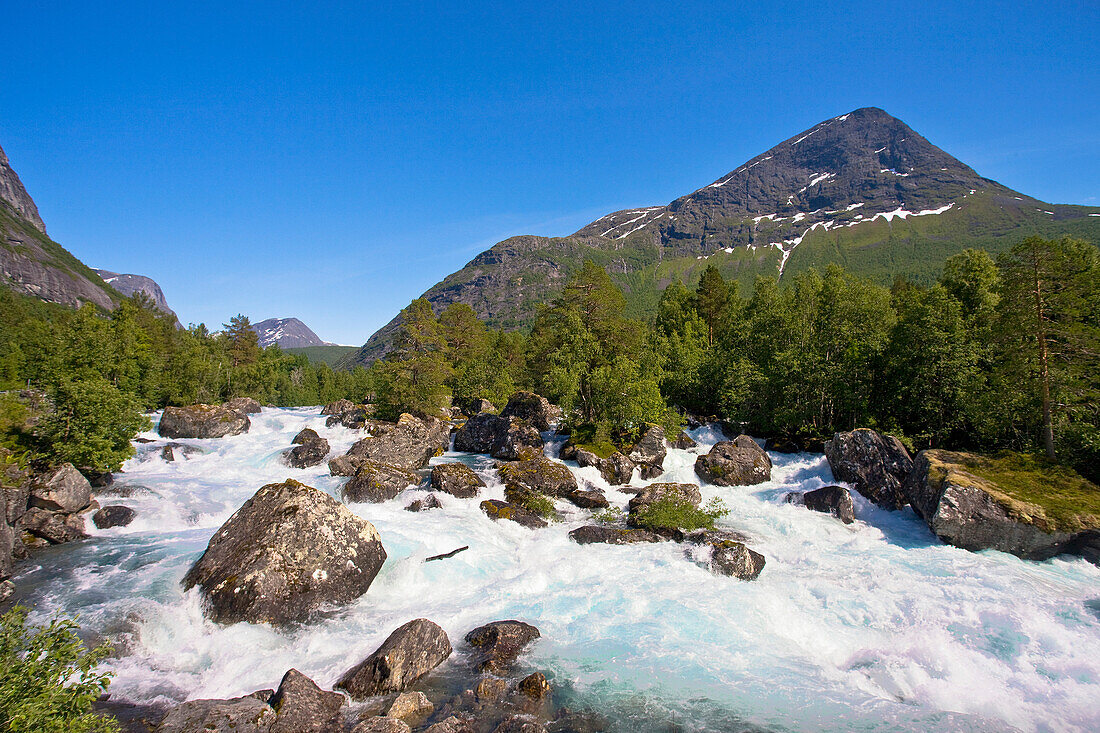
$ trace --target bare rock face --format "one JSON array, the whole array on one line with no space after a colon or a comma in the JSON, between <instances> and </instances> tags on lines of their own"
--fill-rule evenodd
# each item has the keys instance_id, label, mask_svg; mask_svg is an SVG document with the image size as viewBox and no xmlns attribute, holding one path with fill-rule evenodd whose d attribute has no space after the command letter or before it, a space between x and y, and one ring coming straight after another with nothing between
<instances>
[{"instance_id":1,"label":"bare rock face","mask_svg":"<svg viewBox=\"0 0 1100 733\"><path fill-rule=\"evenodd\" d=\"M465 464L456 462L438 464L432 467L431 476L431 486L435 489L452 495L459 498L471 498L476 497L485 484L475 472Z\"/></svg>"},{"instance_id":2,"label":"bare rock face","mask_svg":"<svg viewBox=\"0 0 1100 733\"><path fill-rule=\"evenodd\" d=\"M741 435L732 441L725 441L717 443L708 454L698 458L695 464L695 471L701 478L709 483L722 486L745 486L758 484L770 480L772 463L767 454L756 442L746 435Z\"/></svg>"},{"instance_id":3,"label":"bare rock face","mask_svg":"<svg viewBox=\"0 0 1100 733\"><path fill-rule=\"evenodd\" d=\"M91 499L91 485L83 475L69 463L65 463L40 477L31 488L30 506L56 512L71 513L79 512L89 506Z\"/></svg>"},{"instance_id":4,"label":"bare rock face","mask_svg":"<svg viewBox=\"0 0 1100 733\"><path fill-rule=\"evenodd\" d=\"M132 508L121 505L112 505L101 508L92 516L92 520L96 527L100 529L104 529L121 526L126 526L131 524L137 513Z\"/></svg>"},{"instance_id":5,"label":"bare rock face","mask_svg":"<svg viewBox=\"0 0 1100 733\"><path fill-rule=\"evenodd\" d=\"M478 453L487 453L500 460L517 460L524 448L542 449L542 439L538 430L528 422L518 417L507 417L490 413L482 413L472 417L456 432L454 445L455 451Z\"/></svg>"},{"instance_id":6,"label":"bare rock face","mask_svg":"<svg viewBox=\"0 0 1100 733\"><path fill-rule=\"evenodd\" d=\"M521 391L512 395L506 406L501 412L501 417L517 417L526 421L540 431L547 431L562 418L562 409L552 404L545 398L531 392Z\"/></svg>"},{"instance_id":7,"label":"bare rock face","mask_svg":"<svg viewBox=\"0 0 1100 733\"><path fill-rule=\"evenodd\" d=\"M655 425L650 425L627 454L628 458L640 468L641 478L645 480L655 478L663 472L663 462L667 453L665 446L665 433L662 427Z\"/></svg>"},{"instance_id":8,"label":"bare rock face","mask_svg":"<svg viewBox=\"0 0 1100 733\"><path fill-rule=\"evenodd\" d=\"M281 625L305 621L321 606L346 604L366 592L387 556L374 525L355 516L342 504L321 491L292 480L261 487L214 535L204 553L181 581L185 590L199 585L209 618L227 624L243 621Z\"/></svg>"},{"instance_id":9,"label":"bare rock face","mask_svg":"<svg viewBox=\"0 0 1100 733\"><path fill-rule=\"evenodd\" d=\"M172 709L157 728L158 733L194 733L198 731L205 733L270 733L277 717L275 710L265 702L252 696L230 699L204 699L187 701Z\"/></svg>"},{"instance_id":10,"label":"bare rock face","mask_svg":"<svg viewBox=\"0 0 1100 733\"><path fill-rule=\"evenodd\" d=\"M918 454L911 472L902 487L913 509L943 542L972 551L992 549L1010 553L1025 559L1042 560L1064 553L1081 555L1099 565L1094 547L1100 546L1100 517L1082 514L1071 522L1051 520L1042 507L1014 498L994 483L971 473L966 464L972 455L940 450L925 450Z\"/></svg>"},{"instance_id":11,"label":"bare rock face","mask_svg":"<svg viewBox=\"0 0 1100 733\"><path fill-rule=\"evenodd\" d=\"M403 413L396 424L384 434L361 439L348 451L348 455L412 471L425 467L431 458L444 452L449 444L450 426L441 420L433 418L420 418Z\"/></svg>"},{"instance_id":12,"label":"bare rock face","mask_svg":"<svg viewBox=\"0 0 1100 733\"><path fill-rule=\"evenodd\" d=\"M395 498L402 491L419 482L420 478L416 473L398 467L369 460L361 460L355 474L341 489L345 501L378 503Z\"/></svg>"},{"instance_id":13,"label":"bare rock face","mask_svg":"<svg viewBox=\"0 0 1100 733\"><path fill-rule=\"evenodd\" d=\"M161 436L171 438L217 438L239 434L249 431L250 421L246 414L222 405L212 405L198 404L185 407L168 407L164 410L157 430Z\"/></svg>"},{"instance_id":14,"label":"bare rock face","mask_svg":"<svg viewBox=\"0 0 1100 733\"><path fill-rule=\"evenodd\" d=\"M474 629L465 636L465 641L479 652L473 663L475 670L503 676L509 672L516 659L527 646L542 635L534 625L515 620L492 622Z\"/></svg>"},{"instance_id":15,"label":"bare rock face","mask_svg":"<svg viewBox=\"0 0 1100 733\"><path fill-rule=\"evenodd\" d=\"M230 400L225 403L225 407L246 414L257 414L262 412L262 405L255 399L248 397L238 397Z\"/></svg>"},{"instance_id":16,"label":"bare rock face","mask_svg":"<svg viewBox=\"0 0 1100 733\"><path fill-rule=\"evenodd\" d=\"M346 698L341 694L322 690L308 677L291 668L282 679L278 689L270 699L269 704L277 713L277 718L270 729L270 733L325 733L339 729L338 718L341 708L346 702Z\"/></svg>"},{"instance_id":17,"label":"bare rock face","mask_svg":"<svg viewBox=\"0 0 1100 733\"><path fill-rule=\"evenodd\" d=\"M453 650L446 634L442 628L427 619L415 619L396 629L375 652L344 674L336 687L346 691L354 699L361 699L375 695L403 691L447 659Z\"/></svg>"},{"instance_id":18,"label":"bare rock face","mask_svg":"<svg viewBox=\"0 0 1100 733\"><path fill-rule=\"evenodd\" d=\"M862 495L881 507L892 510L901 509L909 502L901 487L914 465L907 450L896 437L882 435L870 429L862 428L849 432L836 434L825 445L825 454L833 474L838 480L849 483Z\"/></svg>"}]
</instances>

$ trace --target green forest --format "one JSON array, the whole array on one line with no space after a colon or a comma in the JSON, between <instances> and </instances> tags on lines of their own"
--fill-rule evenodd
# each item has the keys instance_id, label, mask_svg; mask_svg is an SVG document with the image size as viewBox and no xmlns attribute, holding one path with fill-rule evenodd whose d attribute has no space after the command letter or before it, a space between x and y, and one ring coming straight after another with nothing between
<instances>
[{"instance_id":1,"label":"green forest","mask_svg":"<svg viewBox=\"0 0 1100 733\"><path fill-rule=\"evenodd\" d=\"M162 407L246 396L280 406L323 404L341 398L374 403L377 416L393 418L405 410L429 415L482 397L500 406L516 388L532 389L564 407L573 428L588 430L596 443L623 443L647 422L677 429L685 413L716 418L753 435L785 439L809 447L839 431L865 426L898 435L913 449L929 447L1042 454L1095 480L1100 477L1100 264L1096 246L1069 238L1050 240L1032 237L995 259L983 250L967 250L948 259L937 282L928 288L898 277L888 289L834 266L777 279L760 276L746 295L710 266L693 288L674 280L664 289L652 323L628 318L623 294L602 268L588 261L552 302L542 306L527 331L504 332L487 328L468 305L454 304L437 315L422 298L406 307L392 351L368 369L338 371L275 347L260 349L246 317L237 315L216 334L201 325L182 330L140 298L128 300L108 314L88 305L76 311L0 290L0 429L4 444L30 457L108 471L130 455L130 437L148 424L145 413Z\"/></svg>"}]
</instances>

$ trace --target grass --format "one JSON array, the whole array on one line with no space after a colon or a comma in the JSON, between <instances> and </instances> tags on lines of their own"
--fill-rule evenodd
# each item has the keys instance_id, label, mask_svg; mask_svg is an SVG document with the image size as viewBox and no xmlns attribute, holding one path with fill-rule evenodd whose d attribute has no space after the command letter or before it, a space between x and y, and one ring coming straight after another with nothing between
<instances>
[{"instance_id":1,"label":"grass","mask_svg":"<svg viewBox=\"0 0 1100 733\"><path fill-rule=\"evenodd\" d=\"M1023 518L1032 520L1050 530L1074 532L1089 528L1100 528L1100 488L1071 469L1054 463L1039 455L1005 452L994 456L984 456L967 453L947 453L945 457L957 463L973 476L993 485L995 498L1004 497L1012 510ZM1035 507L1041 509L1042 516L1036 516Z\"/></svg>"},{"instance_id":2,"label":"grass","mask_svg":"<svg viewBox=\"0 0 1100 733\"><path fill-rule=\"evenodd\" d=\"M713 529L716 521L730 512L716 496L703 508L697 508L691 501L675 495L668 495L643 507L636 512L632 523L641 528L656 531L664 529L679 529L685 531L701 529Z\"/></svg>"}]
</instances>

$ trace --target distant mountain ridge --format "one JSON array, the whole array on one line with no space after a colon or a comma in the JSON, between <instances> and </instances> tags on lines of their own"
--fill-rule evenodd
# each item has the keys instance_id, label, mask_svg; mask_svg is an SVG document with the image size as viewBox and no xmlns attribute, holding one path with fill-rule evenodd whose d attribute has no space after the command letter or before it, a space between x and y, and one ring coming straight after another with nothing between
<instances>
[{"instance_id":1,"label":"distant mountain ridge","mask_svg":"<svg viewBox=\"0 0 1100 733\"><path fill-rule=\"evenodd\" d=\"M171 315L179 323L175 313L169 306L162 290L157 282L147 276L132 274L122 274L102 269L96 268L93 270L109 285L123 295L128 297L137 293L141 293L147 296L157 309L164 313Z\"/></svg>"},{"instance_id":2,"label":"distant mountain ridge","mask_svg":"<svg viewBox=\"0 0 1100 733\"><path fill-rule=\"evenodd\" d=\"M453 302L466 303L494 327L519 328L531 322L537 304L554 296L570 274L588 258L605 267L625 292L632 316L652 316L660 291L677 276L692 285L708 263L717 266L725 276L749 287L757 275L781 276L834 262L883 282L899 274L926 281L933 279L945 258L969 246L999 251L1024 236L1072 234L1094 241L1100 240L1100 208L1047 204L985 178L879 108L863 108L824 121L784 141L705 186L666 205L615 211L565 237L516 236L500 242L424 293L437 313ZM368 363L385 354L399 319L394 318L343 364Z\"/></svg>"},{"instance_id":3,"label":"distant mountain ridge","mask_svg":"<svg viewBox=\"0 0 1100 733\"><path fill-rule=\"evenodd\" d=\"M265 348L277 344L282 348L296 348L332 345L322 340L308 327L300 320L296 318L271 318L252 325L252 329L257 333L260 346Z\"/></svg>"}]
</instances>

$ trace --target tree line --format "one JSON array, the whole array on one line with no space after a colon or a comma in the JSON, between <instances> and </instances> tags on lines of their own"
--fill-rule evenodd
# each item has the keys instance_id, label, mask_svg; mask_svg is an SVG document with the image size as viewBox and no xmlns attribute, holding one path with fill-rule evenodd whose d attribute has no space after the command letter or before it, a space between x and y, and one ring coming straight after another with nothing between
<instances>
[{"instance_id":1,"label":"tree line","mask_svg":"<svg viewBox=\"0 0 1100 733\"><path fill-rule=\"evenodd\" d=\"M925 287L898 277L889 289L833 266L782 280L760 276L747 297L710 265L693 289L676 279L664 289L653 323L627 318L623 294L603 269L586 261L552 302L540 307L529 332L507 332L488 328L466 304L452 304L437 315L422 298L405 308L390 352L367 368L339 372L274 347L261 349L246 317L238 315L215 334L202 325L181 329L138 296L106 314L89 305L73 312L0 289L0 389L38 389L49 403L32 428L27 428L26 403L9 396L0 403L0 436L8 446L86 467L108 469L129 455L132 433L147 424L142 413L161 407L246 397L281 406L321 404L342 398L374 404L377 416L393 418L405 411L432 415L480 398L501 406L516 389L532 389L564 407L574 428L588 431L596 442L624 443L650 422L676 431L685 412L716 417L754 435L782 437L810 445L836 431L868 426L902 436L911 446L1044 452L1096 480L1100 467L1100 267L1096 246L1071 239L1029 238L995 261L987 252L969 249L947 260L940 281Z\"/></svg>"}]
</instances>

